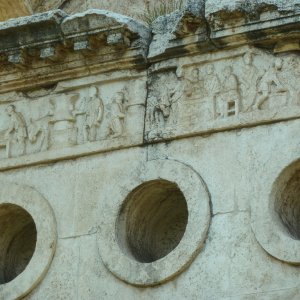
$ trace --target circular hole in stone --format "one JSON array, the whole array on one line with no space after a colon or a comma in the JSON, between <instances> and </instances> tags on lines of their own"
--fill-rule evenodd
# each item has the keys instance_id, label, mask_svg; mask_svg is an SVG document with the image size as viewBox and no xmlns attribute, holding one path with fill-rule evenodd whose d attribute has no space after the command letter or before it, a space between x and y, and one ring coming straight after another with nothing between
<instances>
[{"instance_id":1,"label":"circular hole in stone","mask_svg":"<svg viewBox=\"0 0 300 300\"><path fill-rule=\"evenodd\" d=\"M282 222L292 236L296 239L300 239L300 169L296 170L293 170L293 172L288 174L288 178L283 178L282 182L283 182L276 194L275 203L275 209L279 216Z\"/></svg>"},{"instance_id":2,"label":"circular hole in stone","mask_svg":"<svg viewBox=\"0 0 300 300\"><path fill-rule=\"evenodd\" d=\"M165 180L153 180L145 183L139 186L130 193L125 200L121 208L116 227L119 244L122 250L129 256L139 262L146 263L150 263L164 257L177 247L183 236L188 222L188 208L185 198L183 194L176 184Z\"/></svg>"},{"instance_id":3,"label":"circular hole in stone","mask_svg":"<svg viewBox=\"0 0 300 300\"><path fill-rule=\"evenodd\" d=\"M4 284L10 282L23 272L33 256L35 250L37 237L37 233L35 224L30 214L25 210L19 206L11 204L2 204L0 207L0 284Z\"/></svg>"}]
</instances>

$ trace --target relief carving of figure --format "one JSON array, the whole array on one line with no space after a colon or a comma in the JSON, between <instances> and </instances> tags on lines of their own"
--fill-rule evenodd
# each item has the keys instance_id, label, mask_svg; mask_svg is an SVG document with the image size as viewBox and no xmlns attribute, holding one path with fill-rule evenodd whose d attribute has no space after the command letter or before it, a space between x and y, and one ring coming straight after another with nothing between
<instances>
[{"instance_id":1,"label":"relief carving of figure","mask_svg":"<svg viewBox=\"0 0 300 300\"><path fill-rule=\"evenodd\" d=\"M243 57L244 66L242 68L242 72L239 78L241 85L241 89L243 97L243 108L242 108L244 112L250 111L254 103L256 94L256 89L259 77L259 71L253 64L253 54L250 52L246 52Z\"/></svg>"},{"instance_id":2,"label":"relief carving of figure","mask_svg":"<svg viewBox=\"0 0 300 300\"><path fill-rule=\"evenodd\" d=\"M50 131L49 124L53 115L50 111L48 114L38 119L34 120L30 119L30 122L28 128L28 137L30 142L35 144L40 136L39 152L40 151L45 151L49 149L50 145Z\"/></svg>"},{"instance_id":3,"label":"relief carving of figure","mask_svg":"<svg viewBox=\"0 0 300 300\"><path fill-rule=\"evenodd\" d=\"M96 141L97 137L97 131L101 123L103 118L104 108L102 99L100 98L98 89L94 86L90 86L88 93L88 97L83 97L77 102L73 111L73 115L76 116L77 122L77 127L78 143L84 143L89 141L90 142Z\"/></svg>"},{"instance_id":4,"label":"relief carving of figure","mask_svg":"<svg viewBox=\"0 0 300 300\"><path fill-rule=\"evenodd\" d=\"M299 84L300 78L300 62L299 57L293 57L290 61L289 66L290 64L290 70L292 74L292 77L289 77L288 81L291 88L290 92L291 94L290 104L295 105L300 105L300 88Z\"/></svg>"},{"instance_id":5,"label":"relief carving of figure","mask_svg":"<svg viewBox=\"0 0 300 300\"><path fill-rule=\"evenodd\" d=\"M6 154L8 158L11 157L12 153L11 154L12 149L11 148L13 143L15 142L18 148L18 154L20 155L24 155L26 150L26 146L27 130L26 123L23 116L20 112L17 112L15 107L14 105L10 105L6 108L6 112L9 117L10 117L10 121L8 129L7 129L5 134L6 142Z\"/></svg>"},{"instance_id":6,"label":"relief carving of figure","mask_svg":"<svg viewBox=\"0 0 300 300\"><path fill-rule=\"evenodd\" d=\"M154 121L158 123L162 123L164 124L167 119L168 119L170 115L172 102L169 96L169 93L165 91L166 92L163 92L161 97L158 100L154 108Z\"/></svg>"},{"instance_id":7,"label":"relief carving of figure","mask_svg":"<svg viewBox=\"0 0 300 300\"><path fill-rule=\"evenodd\" d=\"M216 109L216 116L225 117L232 116L236 116L239 114L240 108L240 102L239 83L237 77L233 73L232 67L231 66L227 66L224 70L224 79L222 83L222 93L219 98L217 102Z\"/></svg>"},{"instance_id":8,"label":"relief carving of figure","mask_svg":"<svg viewBox=\"0 0 300 300\"><path fill-rule=\"evenodd\" d=\"M215 72L214 66L212 64L208 64L206 68L206 75L204 81L204 85L205 95L208 96L212 94L213 96L213 97L220 93L221 87L219 78Z\"/></svg>"},{"instance_id":9,"label":"relief carving of figure","mask_svg":"<svg viewBox=\"0 0 300 300\"><path fill-rule=\"evenodd\" d=\"M269 100L273 95L276 99L275 100L276 102L278 97L284 100L279 103L273 103L277 106L281 106L277 104L286 105L287 99L288 89L284 85L279 75L282 71L283 63L282 59L277 58L273 66L264 74L259 83L258 90L258 95L256 101L254 105L254 109L261 109L265 102Z\"/></svg>"},{"instance_id":10,"label":"relief carving of figure","mask_svg":"<svg viewBox=\"0 0 300 300\"><path fill-rule=\"evenodd\" d=\"M185 95L190 98L195 98L200 97L200 95L203 89L203 83L200 78L199 68L193 68L191 72L191 74L190 78L186 78L185 82L184 91Z\"/></svg>"},{"instance_id":11,"label":"relief carving of figure","mask_svg":"<svg viewBox=\"0 0 300 300\"><path fill-rule=\"evenodd\" d=\"M221 89L221 85L220 80L218 76L215 72L215 68L212 64L208 64L206 67L205 71L204 86L204 94L202 95L208 99L209 103L209 108L207 114L209 114L208 119L215 118L217 117L217 107L216 109L217 103L217 98L220 93ZM211 110L211 106L212 108L212 113Z\"/></svg>"},{"instance_id":12,"label":"relief carving of figure","mask_svg":"<svg viewBox=\"0 0 300 300\"><path fill-rule=\"evenodd\" d=\"M123 135L124 131L126 112L125 102L126 102L125 92L121 91L117 93L113 99L111 109L111 119L108 128L108 136L110 136L113 138L119 137Z\"/></svg>"},{"instance_id":13,"label":"relief carving of figure","mask_svg":"<svg viewBox=\"0 0 300 300\"><path fill-rule=\"evenodd\" d=\"M166 86L159 97L154 97L154 104L152 112L150 116L150 120L152 124L153 123L157 125L161 125L164 127L169 119L172 111L176 111L174 106L182 96L182 92L180 90L178 86L171 88L167 86Z\"/></svg>"}]
</instances>

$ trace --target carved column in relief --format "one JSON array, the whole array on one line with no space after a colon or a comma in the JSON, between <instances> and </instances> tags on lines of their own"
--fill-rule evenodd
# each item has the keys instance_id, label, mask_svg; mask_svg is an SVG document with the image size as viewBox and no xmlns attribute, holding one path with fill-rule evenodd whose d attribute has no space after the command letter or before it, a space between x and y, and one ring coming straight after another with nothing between
<instances>
[{"instance_id":1,"label":"carved column in relief","mask_svg":"<svg viewBox=\"0 0 300 300\"><path fill-rule=\"evenodd\" d=\"M52 98L50 101L53 106L53 117L50 124L53 124L52 144L52 148L59 148L76 145L76 135L75 120L72 114L73 107L72 103L75 103L79 96L79 94L71 94L67 95L60 95L56 98Z\"/></svg>"}]
</instances>

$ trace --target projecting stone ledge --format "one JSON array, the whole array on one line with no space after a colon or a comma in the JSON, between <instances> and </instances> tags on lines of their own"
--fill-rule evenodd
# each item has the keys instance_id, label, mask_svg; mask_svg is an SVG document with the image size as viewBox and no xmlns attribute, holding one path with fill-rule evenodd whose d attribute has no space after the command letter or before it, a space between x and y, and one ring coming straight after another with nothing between
<instances>
[{"instance_id":1,"label":"projecting stone ledge","mask_svg":"<svg viewBox=\"0 0 300 300\"><path fill-rule=\"evenodd\" d=\"M90 10L70 16L59 10L20 18L0 23L0 56L2 64L0 72L0 83L5 82L2 86L2 93L14 89L20 90L38 85L42 86L56 83L61 80L92 74L107 72L117 69L144 68L152 31L144 25L128 17L103 10ZM6 75L8 71L12 74L8 81Z\"/></svg>"},{"instance_id":2,"label":"projecting stone ledge","mask_svg":"<svg viewBox=\"0 0 300 300\"><path fill-rule=\"evenodd\" d=\"M57 56L66 52L86 51L97 50L104 47L114 47L118 53L118 58L120 49L124 51L132 49L139 50L133 56L145 57L150 39L150 31L147 27L128 17L123 16L110 12L102 10L89 10L83 13L73 15L69 16L60 10L56 10L45 13L38 14L31 16L14 19L0 23L0 52L2 56L6 57L9 62L19 65L28 65L33 63L35 59L53 59L57 60Z\"/></svg>"},{"instance_id":3,"label":"projecting stone ledge","mask_svg":"<svg viewBox=\"0 0 300 300\"><path fill-rule=\"evenodd\" d=\"M223 0L221 1L207 0L205 7L205 15L208 21L214 30L215 29L229 27L235 22L240 19L243 19L245 23L250 22L278 18L283 16L292 15L300 12L300 4L299 0L258 0L252 1L242 0Z\"/></svg>"},{"instance_id":4,"label":"projecting stone ledge","mask_svg":"<svg viewBox=\"0 0 300 300\"><path fill-rule=\"evenodd\" d=\"M154 37L150 46L148 58L153 62L167 57L176 56L176 57L188 54L209 52L209 51L249 44L271 49L275 52L280 52L300 50L299 44L300 32L299 28L300 18L300 4L298 0L291 1L259 0L250 2L248 1L219 1L209 0L207 1L200 0L196 1L187 1L185 8L181 11L176 11L168 15L157 18L152 24Z\"/></svg>"}]
</instances>

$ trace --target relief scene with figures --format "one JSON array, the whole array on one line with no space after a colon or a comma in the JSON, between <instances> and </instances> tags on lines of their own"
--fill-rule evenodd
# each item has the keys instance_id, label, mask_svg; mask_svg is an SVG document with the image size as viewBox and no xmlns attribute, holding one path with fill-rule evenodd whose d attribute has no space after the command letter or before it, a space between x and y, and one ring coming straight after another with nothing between
<instances>
[{"instance_id":1,"label":"relief scene with figures","mask_svg":"<svg viewBox=\"0 0 300 300\"><path fill-rule=\"evenodd\" d=\"M101 143L104 148L109 146L110 142L114 143L119 139L130 137L126 132L126 127L132 127L135 122L139 125L139 120L138 116L134 116L135 120L127 119L128 111L140 112L135 107L141 108L141 119L144 113L143 103L135 103L135 99L130 96L127 86L123 86L113 87L115 92L111 93L107 96L109 91L112 87L92 84L77 90L73 90L62 93L45 92L48 95L25 95L25 93L17 93L8 96L4 95L0 105L1 124L0 125L0 159L13 158L50 151L58 151L61 149L74 149L79 146L83 147L87 144Z\"/></svg>"},{"instance_id":2,"label":"relief scene with figures","mask_svg":"<svg viewBox=\"0 0 300 300\"><path fill-rule=\"evenodd\" d=\"M212 62L204 61L195 66L195 59L191 68L188 61L183 61L176 69L166 72L158 72L154 74L150 86L150 94L148 101L146 135L149 139L167 138L171 136L184 134L191 131L198 132L214 130L221 130L228 127L241 127L246 123L253 124L298 116L300 112L300 88L298 83L300 78L300 60L297 55L281 56L276 56L257 50L250 49L227 58L220 57ZM164 85L163 93L158 93Z\"/></svg>"}]
</instances>

